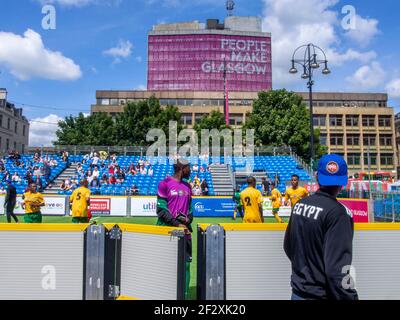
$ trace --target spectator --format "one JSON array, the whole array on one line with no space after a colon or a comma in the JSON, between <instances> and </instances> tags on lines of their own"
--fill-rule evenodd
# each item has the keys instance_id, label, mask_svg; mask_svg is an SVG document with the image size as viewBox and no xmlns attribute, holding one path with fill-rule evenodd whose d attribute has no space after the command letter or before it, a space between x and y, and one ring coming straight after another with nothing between
<instances>
[{"instance_id":1,"label":"spectator","mask_svg":"<svg viewBox=\"0 0 400 320\"><path fill-rule=\"evenodd\" d=\"M139 167L142 167L144 164L144 162L142 158L140 158L140 160L138 162Z\"/></svg>"},{"instance_id":2,"label":"spectator","mask_svg":"<svg viewBox=\"0 0 400 320\"><path fill-rule=\"evenodd\" d=\"M108 183L108 179L107 174L103 174L100 182L101 185L107 185Z\"/></svg>"},{"instance_id":3,"label":"spectator","mask_svg":"<svg viewBox=\"0 0 400 320\"><path fill-rule=\"evenodd\" d=\"M202 193L201 189L199 185L195 185L194 189L192 191L194 196L200 196Z\"/></svg>"},{"instance_id":4,"label":"spectator","mask_svg":"<svg viewBox=\"0 0 400 320\"><path fill-rule=\"evenodd\" d=\"M141 175L147 175L147 173L148 173L146 168L145 167L141 167L140 172Z\"/></svg>"},{"instance_id":5,"label":"spectator","mask_svg":"<svg viewBox=\"0 0 400 320\"><path fill-rule=\"evenodd\" d=\"M274 179L275 185L277 188L280 184L280 178L279 173L276 173Z\"/></svg>"},{"instance_id":6,"label":"spectator","mask_svg":"<svg viewBox=\"0 0 400 320\"><path fill-rule=\"evenodd\" d=\"M62 161L64 162L68 162L69 155L67 151L64 151L62 154Z\"/></svg>"},{"instance_id":7,"label":"spectator","mask_svg":"<svg viewBox=\"0 0 400 320\"><path fill-rule=\"evenodd\" d=\"M271 185L269 180L267 175L267 177L263 177L262 180L262 186L263 196L269 196L270 194L270 185Z\"/></svg>"},{"instance_id":8,"label":"spectator","mask_svg":"<svg viewBox=\"0 0 400 320\"><path fill-rule=\"evenodd\" d=\"M129 174L133 175L133 176L137 174L136 169L135 171L135 166L132 164L131 164L128 171Z\"/></svg>"},{"instance_id":9,"label":"spectator","mask_svg":"<svg viewBox=\"0 0 400 320\"><path fill-rule=\"evenodd\" d=\"M98 157L97 153L95 153L92 159L92 162L90 166L92 170L93 168L94 167L98 167L99 165L100 158Z\"/></svg>"},{"instance_id":10,"label":"spectator","mask_svg":"<svg viewBox=\"0 0 400 320\"><path fill-rule=\"evenodd\" d=\"M86 180L88 180L89 184L90 184L93 178L93 175L91 170L88 170L87 174L86 175Z\"/></svg>"},{"instance_id":11,"label":"spectator","mask_svg":"<svg viewBox=\"0 0 400 320\"><path fill-rule=\"evenodd\" d=\"M199 171L199 167L198 164L194 164L193 168L192 169L193 172L198 172Z\"/></svg>"},{"instance_id":12,"label":"spectator","mask_svg":"<svg viewBox=\"0 0 400 320\"><path fill-rule=\"evenodd\" d=\"M101 186L101 184L97 176L94 176L93 179L90 184L90 188L100 188Z\"/></svg>"},{"instance_id":13,"label":"spectator","mask_svg":"<svg viewBox=\"0 0 400 320\"><path fill-rule=\"evenodd\" d=\"M64 183L65 185L65 189L63 190L67 191L70 191L72 188L72 183L70 179L68 178L67 178Z\"/></svg>"},{"instance_id":14,"label":"spectator","mask_svg":"<svg viewBox=\"0 0 400 320\"><path fill-rule=\"evenodd\" d=\"M52 159L51 161L50 159L50 166L53 167L57 167L58 165L58 163L56 159Z\"/></svg>"},{"instance_id":15,"label":"spectator","mask_svg":"<svg viewBox=\"0 0 400 320\"><path fill-rule=\"evenodd\" d=\"M12 182L14 182L18 183L22 181L21 177L19 176L17 172L16 171L12 177Z\"/></svg>"},{"instance_id":16,"label":"spectator","mask_svg":"<svg viewBox=\"0 0 400 320\"><path fill-rule=\"evenodd\" d=\"M200 172L203 173L205 172L205 170L203 166L200 167Z\"/></svg>"},{"instance_id":17,"label":"spectator","mask_svg":"<svg viewBox=\"0 0 400 320\"><path fill-rule=\"evenodd\" d=\"M149 167L150 166L150 162L151 161L147 160L145 162L145 167Z\"/></svg>"},{"instance_id":18,"label":"spectator","mask_svg":"<svg viewBox=\"0 0 400 320\"><path fill-rule=\"evenodd\" d=\"M66 180L62 180L64 181L60 184L60 189L64 191L66 190Z\"/></svg>"},{"instance_id":19,"label":"spectator","mask_svg":"<svg viewBox=\"0 0 400 320\"><path fill-rule=\"evenodd\" d=\"M33 160L36 164L37 163L40 161L40 157L38 153L35 153L34 158L33 156Z\"/></svg>"},{"instance_id":20,"label":"spectator","mask_svg":"<svg viewBox=\"0 0 400 320\"><path fill-rule=\"evenodd\" d=\"M199 178L197 174L194 179L194 186L199 186L200 188L201 182Z\"/></svg>"},{"instance_id":21,"label":"spectator","mask_svg":"<svg viewBox=\"0 0 400 320\"><path fill-rule=\"evenodd\" d=\"M148 170L148 176L153 176L154 175L154 171L151 165L150 166Z\"/></svg>"},{"instance_id":22,"label":"spectator","mask_svg":"<svg viewBox=\"0 0 400 320\"><path fill-rule=\"evenodd\" d=\"M31 172L28 170L25 176L26 177L24 177L28 184L29 185L33 183L34 182L32 176Z\"/></svg>"},{"instance_id":23,"label":"spectator","mask_svg":"<svg viewBox=\"0 0 400 320\"><path fill-rule=\"evenodd\" d=\"M203 179L203 180L200 187L201 187L202 195L204 196L208 196L209 194L209 189L208 184L206 180L207 179Z\"/></svg>"},{"instance_id":24,"label":"spectator","mask_svg":"<svg viewBox=\"0 0 400 320\"><path fill-rule=\"evenodd\" d=\"M7 193L7 189L6 191L5 189L2 185L0 188L0 195L3 195Z\"/></svg>"},{"instance_id":25,"label":"spectator","mask_svg":"<svg viewBox=\"0 0 400 320\"><path fill-rule=\"evenodd\" d=\"M12 179L12 177L9 171L6 171L4 176L2 180L4 182L13 180Z\"/></svg>"},{"instance_id":26,"label":"spectator","mask_svg":"<svg viewBox=\"0 0 400 320\"><path fill-rule=\"evenodd\" d=\"M92 175L93 177L94 179L94 177L99 178L100 174L100 173L97 167L95 167Z\"/></svg>"},{"instance_id":27,"label":"spectator","mask_svg":"<svg viewBox=\"0 0 400 320\"><path fill-rule=\"evenodd\" d=\"M139 194L139 190L137 186L135 185L134 185L130 188L131 189L127 188L127 194L130 195L134 196Z\"/></svg>"},{"instance_id":28,"label":"spectator","mask_svg":"<svg viewBox=\"0 0 400 320\"><path fill-rule=\"evenodd\" d=\"M109 179L109 184L114 185L118 182L117 181L115 175L111 175Z\"/></svg>"},{"instance_id":29,"label":"spectator","mask_svg":"<svg viewBox=\"0 0 400 320\"><path fill-rule=\"evenodd\" d=\"M118 170L117 174L115 176L118 184L120 184L124 182L125 180L125 174L122 170Z\"/></svg>"},{"instance_id":30,"label":"spectator","mask_svg":"<svg viewBox=\"0 0 400 320\"><path fill-rule=\"evenodd\" d=\"M114 165L110 165L109 168L108 174L109 173L111 175L115 174L115 169Z\"/></svg>"},{"instance_id":31,"label":"spectator","mask_svg":"<svg viewBox=\"0 0 400 320\"><path fill-rule=\"evenodd\" d=\"M84 163L87 163L90 159L90 157L91 159L90 154L85 154L87 155L84 155L83 159Z\"/></svg>"},{"instance_id":32,"label":"spectator","mask_svg":"<svg viewBox=\"0 0 400 320\"><path fill-rule=\"evenodd\" d=\"M46 161L44 164L44 176L46 183L49 183L50 181L51 172L51 168L49 162Z\"/></svg>"}]
</instances>

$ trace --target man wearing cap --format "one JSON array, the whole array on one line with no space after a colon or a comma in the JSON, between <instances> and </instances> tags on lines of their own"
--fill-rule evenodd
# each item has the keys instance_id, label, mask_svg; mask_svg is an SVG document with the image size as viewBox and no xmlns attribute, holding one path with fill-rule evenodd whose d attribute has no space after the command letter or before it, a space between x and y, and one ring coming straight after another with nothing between
<instances>
[{"instance_id":1,"label":"man wearing cap","mask_svg":"<svg viewBox=\"0 0 400 320\"><path fill-rule=\"evenodd\" d=\"M293 293L292 300L316 300L320 299L341 300L358 300L358 295L354 285L354 281L349 273L352 263L352 246L354 231L354 226L351 211L343 205L337 201L337 196L343 187L347 185L348 179L348 170L347 165L343 158L337 155L327 155L322 158L318 165L317 179L320 189L315 194L296 203L293 209L291 218L285 235L284 248L292 266L291 284Z\"/></svg>"}]
</instances>

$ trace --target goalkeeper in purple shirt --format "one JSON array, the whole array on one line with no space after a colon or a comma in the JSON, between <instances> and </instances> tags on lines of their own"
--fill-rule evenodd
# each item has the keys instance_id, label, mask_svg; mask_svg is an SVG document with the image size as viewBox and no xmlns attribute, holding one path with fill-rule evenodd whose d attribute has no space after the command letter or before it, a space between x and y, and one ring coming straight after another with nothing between
<instances>
[{"instance_id":1,"label":"goalkeeper in purple shirt","mask_svg":"<svg viewBox=\"0 0 400 320\"><path fill-rule=\"evenodd\" d=\"M190 279L190 264L192 260L192 239L191 234L193 230L191 225L193 221L192 198L192 193L190 184L185 181L190 178L191 171L189 163L188 164L184 164L178 161L174 166L174 174L172 177L168 177L160 183L158 188L157 211L158 218L157 225L162 226L171 226L184 228L186 233L185 237L187 253L186 268L186 275L185 298L187 298L188 294Z\"/></svg>"}]
</instances>

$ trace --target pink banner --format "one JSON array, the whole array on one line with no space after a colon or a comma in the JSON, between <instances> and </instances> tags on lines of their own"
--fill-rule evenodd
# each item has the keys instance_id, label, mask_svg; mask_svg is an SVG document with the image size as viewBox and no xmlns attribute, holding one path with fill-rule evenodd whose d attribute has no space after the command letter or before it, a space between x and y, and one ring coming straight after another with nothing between
<instances>
[{"instance_id":1,"label":"pink banner","mask_svg":"<svg viewBox=\"0 0 400 320\"><path fill-rule=\"evenodd\" d=\"M224 91L224 70L226 69L230 92L255 92L264 90L269 91L272 87L271 50L271 38L267 36L237 36L218 34L188 34L186 35L165 35L149 36L148 61L148 90L161 91L181 90L186 91Z\"/></svg>"},{"instance_id":2,"label":"pink banner","mask_svg":"<svg viewBox=\"0 0 400 320\"><path fill-rule=\"evenodd\" d=\"M338 199L340 203L344 205L349 209L350 209L353 214L353 218L355 223L367 223L369 222L368 209L369 204L368 200L348 199Z\"/></svg>"}]
</instances>

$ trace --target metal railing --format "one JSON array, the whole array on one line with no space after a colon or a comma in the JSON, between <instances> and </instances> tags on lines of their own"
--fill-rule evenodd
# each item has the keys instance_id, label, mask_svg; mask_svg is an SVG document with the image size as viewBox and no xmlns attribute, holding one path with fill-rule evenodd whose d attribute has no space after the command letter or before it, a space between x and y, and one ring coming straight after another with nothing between
<instances>
[{"instance_id":1,"label":"metal railing","mask_svg":"<svg viewBox=\"0 0 400 320\"><path fill-rule=\"evenodd\" d=\"M369 195L373 203L373 210L376 223L377 222L400 222L400 192L370 192L372 193L367 195Z\"/></svg>"}]
</instances>

